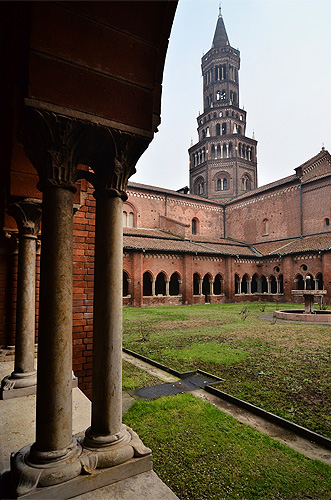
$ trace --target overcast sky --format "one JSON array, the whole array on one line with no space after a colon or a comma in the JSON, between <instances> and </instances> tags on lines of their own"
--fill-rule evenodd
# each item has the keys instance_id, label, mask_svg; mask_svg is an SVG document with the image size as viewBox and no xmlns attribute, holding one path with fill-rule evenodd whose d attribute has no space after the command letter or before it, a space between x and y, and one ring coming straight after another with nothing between
<instances>
[{"instance_id":1,"label":"overcast sky","mask_svg":"<svg viewBox=\"0 0 331 500\"><path fill-rule=\"evenodd\" d=\"M221 4L223 18L231 46L240 50L241 64L239 75L239 105L247 111L247 121L246 136L251 137L254 130L257 142L258 172L258 186L292 174L295 168L319 152L323 144L326 149L331 148L331 0L223 0ZM196 116L203 111L202 96L201 57L210 49L217 21L219 6L219 0L180 0L172 29L164 74L161 119L159 130L151 144L137 164L137 173L129 180L176 190L189 184L188 148L198 140Z\"/></svg>"}]
</instances>

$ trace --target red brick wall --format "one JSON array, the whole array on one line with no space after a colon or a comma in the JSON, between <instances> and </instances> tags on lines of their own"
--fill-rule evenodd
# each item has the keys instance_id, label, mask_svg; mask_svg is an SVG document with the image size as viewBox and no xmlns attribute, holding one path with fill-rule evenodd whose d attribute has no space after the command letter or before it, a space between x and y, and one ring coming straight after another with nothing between
<instances>
[{"instance_id":1,"label":"red brick wall","mask_svg":"<svg viewBox=\"0 0 331 500\"><path fill-rule=\"evenodd\" d=\"M225 231L226 237L229 237L250 243L254 243L292 237L300 235L300 192L298 183L293 183L290 185L285 185L271 191L262 193L252 197L248 197L243 200L229 204L226 208L226 226ZM263 221L267 218L269 222L269 229L268 234L264 234L264 225Z\"/></svg>"},{"instance_id":2,"label":"red brick wall","mask_svg":"<svg viewBox=\"0 0 331 500\"><path fill-rule=\"evenodd\" d=\"M313 182L308 183L310 184L303 184L302 189L302 200L303 222L303 234L305 235L331 231L331 226L325 227L324 219L328 217L331 221L331 196L330 198L331 181L329 177Z\"/></svg>"}]
</instances>

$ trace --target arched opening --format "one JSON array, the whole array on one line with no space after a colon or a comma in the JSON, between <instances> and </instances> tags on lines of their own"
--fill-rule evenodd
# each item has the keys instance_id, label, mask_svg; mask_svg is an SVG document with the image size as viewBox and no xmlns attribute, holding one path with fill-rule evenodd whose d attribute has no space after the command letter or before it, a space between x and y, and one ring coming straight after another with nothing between
<instances>
[{"instance_id":1,"label":"arched opening","mask_svg":"<svg viewBox=\"0 0 331 500\"><path fill-rule=\"evenodd\" d=\"M129 295L129 287L128 274L127 272L123 270L123 297L125 297Z\"/></svg>"},{"instance_id":2,"label":"arched opening","mask_svg":"<svg viewBox=\"0 0 331 500\"><path fill-rule=\"evenodd\" d=\"M241 293L247 294L248 292L248 284L249 278L247 274L245 274L242 279L241 284Z\"/></svg>"},{"instance_id":3,"label":"arched opening","mask_svg":"<svg viewBox=\"0 0 331 500\"><path fill-rule=\"evenodd\" d=\"M267 293L268 291L268 286L266 277L263 274L261 277L261 293Z\"/></svg>"},{"instance_id":4,"label":"arched opening","mask_svg":"<svg viewBox=\"0 0 331 500\"><path fill-rule=\"evenodd\" d=\"M205 301L208 302L209 302L210 298L210 284L211 276L208 274L206 274L203 279L202 286L202 293L205 297Z\"/></svg>"},{"instance_id":5,"label":"arched opening","mask_svg":"<svg viewBox=\"0 0 331 500\"><path fill-rule=\"evenodd\" d=\"M318 273L315 278L317 282L317 289L319 290L323 290L323 277L322 273Z\"/></svg>"},{"instance_id":6,"label":"arched opening","mask_svg":"<svg viewBox=\"0 0 331 500\"><path fill-rule=\"evenodd\" d=\"M314 290L315 288L315 282L313 276L311 274L307 274L305 278L306 284L305 289L310 290Z\"/></svg>"},{"instance_id":7,"label":"arched opening","mask_svg":"<svg viewBox=\"0 0 331 500\"><path fill-rule=\"evenodd\" d=\"M258 289L258 278L257 274L254 274L252 278L251 285L251 293L257 293Z\"/></svg>"},{"instance_id":8,"label":"arched opening","mask_svg":"<svg viewBox=\"0 0 331 500\"><path fill-rule=\"evenodd\" d=\"M226 135L227 131L227 127L226 123L222 123L222 135Z\"/></svg>"},{"instance_id":9,"label":"arched opening","mask_svg":"<svg viewBox=\"0 0 331 500\"><path fill-rule=\"evenodd\" d=\"M222 278L221 274L217 274L215 277L214 284L214 295L221 295L222 293Z\"/></svg>"},{"instance_id":10,"label":"arched opening","mask_svg":"<svg viewBox=\"0 0 331 500\"><path fill-rule=\"evenodd\" d=\"M155 284L155 294L158 295L165 295L166 293L166 277L164 273L162 272L160 272L157 276Z\"/></svg>"},{"instance_id":11,"label":"arched opening","mask_svg":"<svg viewBox=\"0 0 331 500\"><path fill-rule=\"evenodd\" d=\"M152 294L152 276L150 272L148 271L146 271L143 275L143 296L151 296Z\"/></svg>"},{"instance_id":12,"label":"arched opening","mask_svg":"<svg viewBox=\"0 0 331 500\"><path fill-rule=\"evenodd\" d=\"M235 274L235 294L239 294L240 292L240 278L238 274Z\"/></svg>"},{"instance_id":13,"label":"arched opening","mask_svg":"<svg viewBox=\"0 0 331 500\"><path fill-rule=\"evenodd\" d=\"M283 283L283 275L279 275L278 279L279 285L278 284L279 288L279 293L283 293L284 292Z\"/></svg>"},{"instance_id":14,"label":"arched opening","mask_svg":"<svg viewBox=\"0 0 331 500\"><path fill-rule=\"evenodd\" d=\"M219 136L220 134L220 125L218 122L216 125L216 135Z\"/></svg>"},{"instance_id":15,"label":"arched opening","mask_svg":"<svg viewBox=\"0 0 331 500\"><path fill-rule=\"evenodd\" d=\"M199 285L200 277L198 273L194 273L193 278L193 295L199 295Z\"/></svg>"},{"instance_id":16,"label":"arched opening","mask_svg":"<svg viewBox=\"0 0 331 500\"><path fill-rule=\"evenodd\" d=\"M270 290L272 294L276 294L277 292L277 285L276 278L273 276L271 276L270 279Z\"/></svg>"},{"instance_id":17,"label":"arched opening","mask_svg":"<svg viewBox=\"0 0 331 500\"><path fill-rule=\"evenodd\" d=\"M175 272L171 275L170 279L169 288L169 294L172 295L179 295L179 274L176 272Z\"/></svg>"},{"instance_id":18,"label":"arched opening","mask_svg":"<svg viewBox=\"0 0 331 500\"><path fill-rule=\"evenodd\" d=\"M329 227L330 225L330 220L329 218L325 218L324 221L324 227Z\"/></svg>"},{"instance_id":19,"label":"arched opening","mask_svg":"<svg viewBox=\"0 0 331 500\"><path fill-rule=\"evenodd\" d=\"M296 287L294 287L298 290L304 290L304 280L302 275L300 274L298 274L295 279L296 281Z\"/></svg>"},{"instance_id":20,"label":"arched opening","mask_svg":"<svg viewBox=\"0 0 331 500\"><path fill-rule=\"evenodd\" d=\"M215 147L213 144L211 147L211 159L215 159Z\"/></svg>"}]
</instances>

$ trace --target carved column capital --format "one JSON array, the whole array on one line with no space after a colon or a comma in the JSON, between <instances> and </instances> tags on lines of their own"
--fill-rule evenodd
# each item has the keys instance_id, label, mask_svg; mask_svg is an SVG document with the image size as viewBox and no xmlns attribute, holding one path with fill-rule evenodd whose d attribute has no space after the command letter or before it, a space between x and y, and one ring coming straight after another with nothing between
<instances>
[{"instance_id":1,"label":"carved column capital","mask_svg":"<svg viewBox=\"0 0 331 500\"><path fill-rule=\"evenodd\" d=\"M7 213L15 219L19 232L19 237L26 236L36 238L39 231L41 218L42 215L41 200L33 199L26 198L26 199L13 203L8 206Z\"/></svg>"},{"instance_id":2,"label":"carved column capital","mask_svg":"<svg viewBox=\"0 0 331 500\"><path fill-rule=\"evenodd\" d=\"M86 134L85 145L81 150L82 158L81 156L80 163L88 165L94 172L78 171L78 178L84 178L90 182L95 188L95 196L120 197L125 201L127 199L126 190L129 177L135 173L135 166L138 160L147 147L151 139L122 131L94 125L91 125L86 128L85 133Z\"/></svg>"},{"instance_id":3,"label":"carved column capital","mask_svg":"<svg viewBox=\"0 0 331 500\"><path fill-rule=\"evenodd\" d=\"M26 155L29 159L38 173L40 182L37 187L42 191L47 187L53 186L76 191L75 183L76 179L76 167L79 162L81 145L84 140L84 132L87 126L85 121L69 118L55 113L28 107L26 107L23 114L21 125L20 136L24 149Z\"/></svg>"}]
</instances>

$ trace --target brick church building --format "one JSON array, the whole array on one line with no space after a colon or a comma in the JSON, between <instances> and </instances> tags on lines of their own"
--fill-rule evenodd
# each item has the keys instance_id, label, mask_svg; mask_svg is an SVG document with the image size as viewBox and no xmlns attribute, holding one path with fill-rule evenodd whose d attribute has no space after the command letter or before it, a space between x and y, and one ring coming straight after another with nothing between
<instances>
[{"instance_id":1,"label":"brick church building","mask_svg":"<svg viewBox=\"0 0 331 500\"><path fill-rule=\"evenodd\" d=\"M203 92L204 112L197 117L198 142L189 149L190 187L175 191L133 183L128 184L128 199L124 206L124 263L123 282L124 304L135 306L165 304L193 304L264 300L285 302L293 300L290 290L308 288L327 289L327 302L331 302L331 237L330 232L331 156L325 149L296 169L292 175L261 187L257 187L257 140L246 136L246 111L239 107L239 83L240 53L230 45L221 13L218 18L211 49L202 58Z\"/></svg>"}]
</instances>

